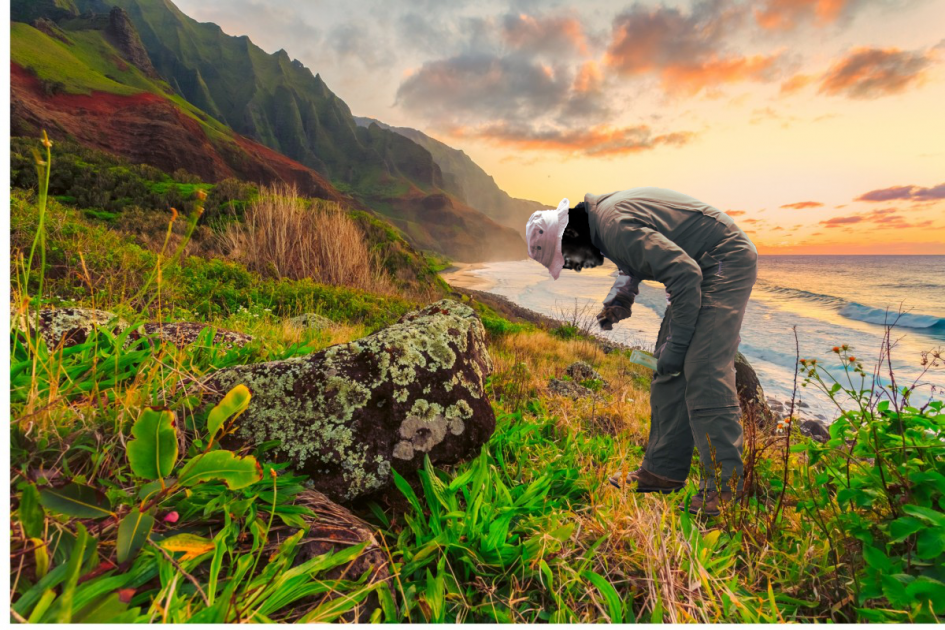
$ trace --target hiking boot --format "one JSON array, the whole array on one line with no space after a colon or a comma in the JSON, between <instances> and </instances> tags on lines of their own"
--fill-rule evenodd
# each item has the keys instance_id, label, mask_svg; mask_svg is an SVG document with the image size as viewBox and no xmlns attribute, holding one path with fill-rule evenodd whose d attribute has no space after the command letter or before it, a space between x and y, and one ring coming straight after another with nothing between
<instances>
[{"instance_id":1,"label":"hiking boot","mask_svg":"<svg viewBox=\"0 0 945 630\"><path fill-rule=\"evenodd\" d=\"M625 479L622 479L620 475L611 476L608 481L617 488L626 487L632 491L637 492L648 492L669 493L677 491L681 489L685 486L685 481L678 481L659 476L642 468L628 473Z\"/></svg>"},{"instance_id":2,"label":"hiking boot","mask_svg":"<svg viewBox=\"0 0 945 630\"><path fill-rule=\"evenodd\" d=\"M734 499L741 498L741 492L737 497L730 491L723 491L720 493L716 491L701 489L690 499L688 511L692 514L702 514L708 516L719 516L721 513L721 505L724 504L727 506L731 505ZM685 511L687 506L681 503L680 510Z\"/></svg>"}]
</instances>

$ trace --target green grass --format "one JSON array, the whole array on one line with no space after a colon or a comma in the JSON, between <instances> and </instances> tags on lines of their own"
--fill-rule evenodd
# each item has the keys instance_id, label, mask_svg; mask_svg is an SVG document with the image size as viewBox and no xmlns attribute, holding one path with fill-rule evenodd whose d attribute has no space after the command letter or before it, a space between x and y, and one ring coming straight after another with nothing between
<instances>
[{"instance_id":1,"label":"green grass","mask_svg":"<svg viewBox=\"0 0 945 630\"><path fill-rule=\"evenodd\" d=\"M90 94L95 91L124 95L136 94L147 90L147 81L143 81L140 72L130 66L124 72L113 62L110 68L104 65L108 59L120 59L119 55L96 33L68 33L75 43L74 47L54 39L26 24L14 22L11 26L11 61L32 71L42 80L59 82L65 92L73 94ZM120 82L107 77L106 73L121 78Z\"/></svg>"},{"instance_id":2,"label":"green grass","mask_svg":"<svg viewBox=\"0 0 945 630\"><path fill-rule=\"evenodd\" d=\"M139 622L334 621L349 613L383 622L934 622L945 614L945 419L940 401L915 409L906 387L882 403L868 397L867 372L844 345L835 350L846 368L834 375L805 359L800 376L805 386L820 388L842 407L825 445L810 441L796 431L762 433L746 421L745 456L752 494L711 520L680 512L694 487L672 495L642 495L613 489L606 478L637 467L646 444L649 374L618 351L605 356L592 340L508 322L483 305L474 304L486 327L494 367L485 384L498 420L496 430L478 456L454 466L425 465L414 480L395 477L395 488L352 509L376 528L392 577L382 582L361 574L329 579L327 572L361 552L357 546L296 563L310 511L296 502L307 481L270 461L266 444L249 454L258 462L203 483L187 484L186 467L208 455L231 462L234 455L213 441L221 423L238 422L239 397L220 399L187 386L224 367L306 355L388 324L418 302L304 282L266 279L219 259L159 257L127 235L34 194L14 193L10 212L15 309L70 304L110 309L136 323L161 315L250 332L255 341L235 350L214 344L212 328L184 350L102 330L70 349L48 349L40 338L11 331L12 618L21 622ZM575 401L548 395L544 385L577 358L591 363L605 381L586 382L596 395ZM337 323L328 329L288 333L283 320L304 311L322 312ZM168 545L168 536L184 532L192 556ZM934 369L941 367L941 352L929 355Z\"/></svg>"}]
</instances>

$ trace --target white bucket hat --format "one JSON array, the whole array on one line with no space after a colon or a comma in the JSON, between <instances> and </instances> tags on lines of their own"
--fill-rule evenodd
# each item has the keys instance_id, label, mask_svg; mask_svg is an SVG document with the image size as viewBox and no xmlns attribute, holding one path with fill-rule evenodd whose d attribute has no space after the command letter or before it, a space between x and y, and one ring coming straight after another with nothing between
<instances>
[{"instance_id":1,"label":"white bucket hat","mask_svg":"<svg viewBox=\"0 0 945 630\"><path fill-rule=\"evenodd\" d=\"M561 248L562 236L568 224L569 216L569 200L565 198L560 201L556 210L535 211L526 224L526 238L529 256L544 265L549 271L553 279L557 280L563 268L564 260Z\"/></svg>"}]
</instances>

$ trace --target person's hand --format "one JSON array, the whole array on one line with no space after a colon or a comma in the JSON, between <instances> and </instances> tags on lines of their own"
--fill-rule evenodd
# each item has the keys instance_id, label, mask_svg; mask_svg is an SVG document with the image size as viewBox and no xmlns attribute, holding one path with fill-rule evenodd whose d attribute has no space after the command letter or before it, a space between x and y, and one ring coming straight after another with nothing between
<instances>
[{"instance_id":1,"label":"person's hand","mask_svg":"<svg viewBox=\"0 0 945 630\"><path fill-rule=\"evenodd\" d=\"M618 322L631 317L631 308L628 306L624 306L616 304L604 307L596 317L601 329L604 330L612 330L613 325Z\"/></svg>"},{"instance_id":2,"label":"person's hand","mask_svg":"<svg viewBox=\"0 0 945 630\"><path fill-rule=\"evenodd\" d=\"M656 372L658 376L669 374L676 374L682 371L686 353L686 349L680 349L667 342L662 349L658 358Z\"/></svg>"}]
</instances>

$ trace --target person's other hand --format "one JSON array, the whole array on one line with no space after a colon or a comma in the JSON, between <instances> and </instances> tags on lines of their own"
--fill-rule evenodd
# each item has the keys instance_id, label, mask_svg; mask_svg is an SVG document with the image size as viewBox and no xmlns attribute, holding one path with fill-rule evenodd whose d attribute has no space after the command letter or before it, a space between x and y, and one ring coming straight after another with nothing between
<instances>
[{"instance_id":1,"label":"person's other hand","mask_svg":"<svg viewBox=\"0 0 945 630\"><path fill-rule=\"evenodd\" d=\"M609 306L604 307L596 317L601 329L604 330L612 330L613 325L623 320L631 317L631 307L614 304Z\"/></svg>"},{"instance_id":2,"label":"person's other hand","mask_svg":"<svg viewBox=\"0 0 945 630\"><path fill-rule=\"evenodd\" d=\"M675 374L681 372L683 368L686 353L686 349L681 350L668 343L663 348L658 358L656 372L658 376L669 374Z\"/></svg>"}]
</instances>

